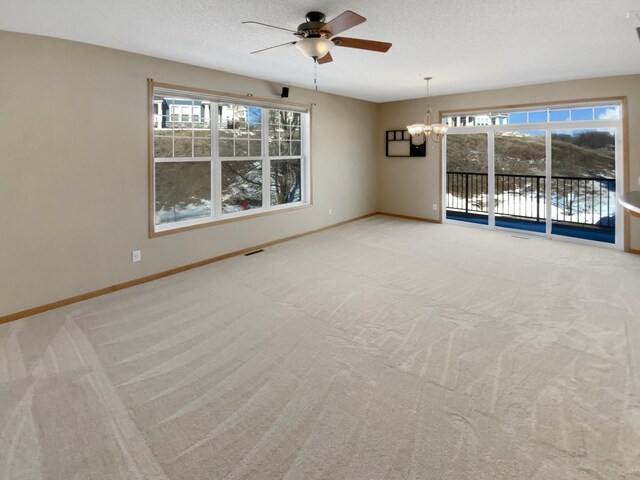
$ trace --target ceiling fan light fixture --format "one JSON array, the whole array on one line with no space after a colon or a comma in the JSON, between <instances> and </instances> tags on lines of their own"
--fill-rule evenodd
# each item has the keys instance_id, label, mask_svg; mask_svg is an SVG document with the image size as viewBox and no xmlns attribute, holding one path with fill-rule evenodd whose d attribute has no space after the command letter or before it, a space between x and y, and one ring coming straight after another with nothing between
<instances>
[{"instance_id":1,"label":"ceiling fan light fixture","mask_svg":"<svg viewBox=\"0 0 640 480\"><path fill-rule=\"evenodd\" d=\"M304 38L294 44L307 58L319 59L325 56L335 44L330 40L325 38L321 38Z\"/></svg>"}]
</instances>

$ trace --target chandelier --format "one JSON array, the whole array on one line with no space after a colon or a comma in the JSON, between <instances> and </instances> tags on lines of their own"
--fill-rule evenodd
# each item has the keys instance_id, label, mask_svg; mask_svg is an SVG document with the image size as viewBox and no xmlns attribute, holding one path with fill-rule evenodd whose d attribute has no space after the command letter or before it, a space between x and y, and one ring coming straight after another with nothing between
<instances>
[{"instance_id":1,"label":"chandelier","mask_svg":"<svg viewBox=\"0 0 640 480\"><path fill-rule=\"evenodd\" d=\"M420 145L425 144L427 137L431 136L432 140L439 143L447 132L448 128L447 126L439 123L433 124L431 122L431 110L428 102L429 96L429 84L432 77L426 77L423 79L427 81L427 109L425 115L425 122L422 124L416 124L408 125L407 128L411 136L411 142L415 145Z\"/></svg>"}]
</instances>

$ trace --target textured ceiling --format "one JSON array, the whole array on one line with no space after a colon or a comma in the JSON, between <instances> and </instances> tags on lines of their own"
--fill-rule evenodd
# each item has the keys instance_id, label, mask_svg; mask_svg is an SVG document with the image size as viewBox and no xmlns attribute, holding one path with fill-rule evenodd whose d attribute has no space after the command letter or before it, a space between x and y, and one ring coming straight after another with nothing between
<instances>
[{"instance_id":1,"label":"textured ceiling","mask_svg":"<svg viewBox=\"0 0 640 480\"><path fill-rule=\"evenodd\" d=\"M303 22L306 11L320 10L330 19L348 8L366 17L367 21L342 35L392 42L394 46L385 54L336 47L332 52L335 62L318 66L318 86L323 91L379 102L421 97L425 95L424 75L432 75L431 94L437 95L581 78L640 73L640 44L635 30L640 24L639 16L626 17L628 11L640 10L640 0L410 0L397 1L355 0L348 2L332 0L107 0L0 0L0 29L69 39L148 55L308 88L313 88L313 63L294 48L279 49L259 55L249 55L250 51L293 40L293 35L283 31L240 24L244 20L254 20L294 29Z\"/></svg>"}]
</instances>

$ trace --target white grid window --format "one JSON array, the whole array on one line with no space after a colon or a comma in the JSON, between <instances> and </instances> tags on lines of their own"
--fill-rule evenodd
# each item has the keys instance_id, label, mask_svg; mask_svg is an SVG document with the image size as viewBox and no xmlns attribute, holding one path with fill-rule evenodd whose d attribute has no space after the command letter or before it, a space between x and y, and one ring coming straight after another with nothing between
<instances>
[{"instance_id":1,"label":"white grid window","mask_svg":"<svg viewBox=\"0 0 640 480\"><path fill-rule=\"evenodd\" d=\"M159 232L212 222L222 219L249 215L308 203L309 194L308 161L308 112L295 111L207 99L195 94L176 96L175 92L166 92L156 87L153 98L153 163L154 231Z\"/></svg>"},{"instance_id":2,"label":"white grid window","mask_svg":"<svg viewBox=\"0 0 640 480\"><path fill-rule=\"evenodd\" d=\"M467 114L452 114L444 116L443 123L452 128L463 127L474 127L496 125L538 124L542 123L596 121L601 120L620 120L620 105L614 105L574 106L546 108L540 109L497 112L479 112Z\"/></svg>"}]
</instances>

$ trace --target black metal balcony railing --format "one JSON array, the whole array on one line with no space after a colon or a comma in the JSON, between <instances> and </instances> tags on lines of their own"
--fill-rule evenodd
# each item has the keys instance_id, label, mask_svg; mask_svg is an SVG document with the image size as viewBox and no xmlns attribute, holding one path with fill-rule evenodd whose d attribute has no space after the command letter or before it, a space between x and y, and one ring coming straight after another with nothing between
<instances>
[{"instance_id":1,"label":"black metal balcony railing","mask_svg":"<svg viewBox=\"0 0 640 480\"><path fill-rule=\"evenodd\" d=\"M610 179L595 177L575 177L551 176L552 220L571 224L611 228L615 227L615 179ZM546 180L545 176L527 175L495 174L495 215L505 217L509 217L538 222L544 222L546 218ZM488 173L447 172L447 210L461 212L468 214L488 214Z\"/></svg>"}]
</instances>

